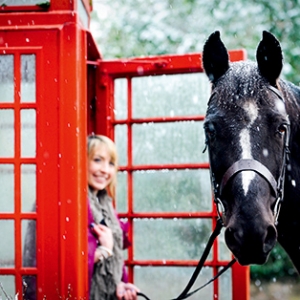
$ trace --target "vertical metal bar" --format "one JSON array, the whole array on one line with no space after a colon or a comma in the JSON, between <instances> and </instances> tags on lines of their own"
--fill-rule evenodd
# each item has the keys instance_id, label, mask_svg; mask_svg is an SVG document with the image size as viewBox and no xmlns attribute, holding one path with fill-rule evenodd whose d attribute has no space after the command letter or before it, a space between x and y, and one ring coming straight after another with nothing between
<instances>
[{"instance_id":1,"label":"vertical metal bar","mask_svg":"<svg viewBox=\"0 0 300 300\"><path fill-rule=\"evenodd\" d=\"M218 237L214 242L213 249L213 276L216 276L218 272L219 250L218 248L218 239L219 241ZM213 283L213 299L218 300L219 298L219 280L215 280ZM212 232L215 227L216 227L217 221L218 220L214 217L212 217L212 221L213 227ZM212 200L213 209L216 208Z\"/></svg>"},{"instance_id":2,"label":"vertical metal bar","mask_svg":"<svg viewBox=\"0 0 300 300\"><path fill-rule=\"evenodd\" d=\"M14 120L15 147L14 162L14 188L15 192L14 195L15 199L14 212L15 246L15 261L16 275L15 279L16 283L16 292L19 293L22 291L20 270L21 266L21 203L20 205L21 197L21 185L20 181L21 173L20 167L21 145L21 128L20 107L21 85L21 69L20 52L15 50L14 59Z\"/></svg>"},{"instance_id":3,"label":"vertical metal bar","mask_svg":"<svg viewBox=\"0 0 300 300\"><path fill-rule=\"evenodd\" d=\"M132 123L131 125L132 119L132 109L133 111L132 102L132 78L127 76L127 96L128 114L127 119L128 117L127 130L128 138L127 153L128 157L127 158L128 172L127 177L128 175L128 193L127 197L128 205L128 212L131 217L133 210L133 174L132 170L133 160L132 154L133 146ZM128 251L128 257L129 261L133 261L134 245L133 227L134 225L133 218L129 217L128 221L130 225L129 235L132 245ZM129 278L131 282L133 282L134 276L134 268L130 263L129 270Z\"/></svg>"}]
</instances>

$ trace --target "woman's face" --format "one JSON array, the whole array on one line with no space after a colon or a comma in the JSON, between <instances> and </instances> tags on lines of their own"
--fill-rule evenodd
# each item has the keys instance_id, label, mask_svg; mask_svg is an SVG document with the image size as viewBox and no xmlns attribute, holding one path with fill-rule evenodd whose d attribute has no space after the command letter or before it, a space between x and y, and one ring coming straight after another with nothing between
<instances>
[{"instance_id":1,"label":"woman's face","mask_svg":"<svg viewBox=\"0 0 300 300\"><path fill-rule=\"evenodd\" d=\"M106 188L112 181L116 173L116 169L114 164L111 159L110 155L106 146L102 144L96 147L94 152L92 156L88 162L88 183L89 185L95 193Z\"/></svg>"}]
</instances>

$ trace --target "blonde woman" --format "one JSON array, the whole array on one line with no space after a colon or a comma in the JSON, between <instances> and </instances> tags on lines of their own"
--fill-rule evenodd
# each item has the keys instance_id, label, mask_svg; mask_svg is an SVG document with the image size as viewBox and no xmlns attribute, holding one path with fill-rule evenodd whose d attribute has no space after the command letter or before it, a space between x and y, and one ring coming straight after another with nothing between
<instances>
[{"instance_id":1,"label":"blonde woman","mask_svg":"<svg viewBox=\"0 0 300 300\"><path fill-rule=\"evenodd\" d=\"M89 230L88 242L89 252L89 269L90 291L90 300L111 300L115 299L122 300L136 300L139 289L131 283L126 283L127 279L124 273L124 261L122 255L122 250L129 245L123 230L125 226L118 218L112 204L112 199L109 195L114 196L114 191L116 183L118 164L117 152L114 142L106 136L98 135L92 135L88 137L88 174Z\"/></svg>"}]
</instances>

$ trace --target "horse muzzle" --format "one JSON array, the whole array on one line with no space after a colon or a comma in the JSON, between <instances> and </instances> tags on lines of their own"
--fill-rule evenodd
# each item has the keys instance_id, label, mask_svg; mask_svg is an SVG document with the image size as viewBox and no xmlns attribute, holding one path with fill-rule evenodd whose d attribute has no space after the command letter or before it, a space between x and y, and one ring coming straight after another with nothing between
<instances>
[{"instance_id":1,"label":"horse muzzle","mask_svg":"<svg viewBox=\"0 0 300 300\"><path fill-rule=\"evenodd\" d=\"M231 251L237 260L241 265L258 264L264 264L266 261L271 251L275 245L277 240L277 230L273 224L267 224L264 226L258 225L260 226L253 225L247 226L245 230L238 224L230 225L226 228L225 233L225 240L228 247ZM247 228L251 228L251 230L247 230ZM253 228L258 228L254 231Z\"/></svg>"}]
</instances>

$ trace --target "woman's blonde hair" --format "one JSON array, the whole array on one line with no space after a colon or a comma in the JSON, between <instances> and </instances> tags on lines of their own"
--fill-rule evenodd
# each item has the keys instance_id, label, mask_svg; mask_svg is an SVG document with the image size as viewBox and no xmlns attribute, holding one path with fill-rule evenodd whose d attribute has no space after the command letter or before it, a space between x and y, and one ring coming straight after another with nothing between
<instances>
[{"instance_id":1,"label":"woman's blonde hair","mask_svg":"<svg viewBox=\"0 0 300 300\"><path fill-rule=\"evenodd\" d=\"M114 164L115 168L115 174L107 188L110 195L113 197L115 196L115 191L117 180L118 162L118 158L116 146L114 142L109 138L107 136L101 135L90 135L88 137L87 150L88 160L91 160L93 157L97 147L102 146L106 146L106 147L111 158L111 162Z\"/></svg>"}]
</instances>

